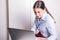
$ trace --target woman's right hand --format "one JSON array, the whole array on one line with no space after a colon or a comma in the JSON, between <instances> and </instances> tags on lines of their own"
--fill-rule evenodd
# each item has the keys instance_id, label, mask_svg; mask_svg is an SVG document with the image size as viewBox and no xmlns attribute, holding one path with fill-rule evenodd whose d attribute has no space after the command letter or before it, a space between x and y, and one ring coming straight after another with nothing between
<instances>
[{"instance_id":1,"label":"woman's right hand","mask_svg":"<svg viewBox=\"0 0 60 40\"><path fill-rule=\"evenodd\" d=\"M35 30L35 32L33 33L38 34L39 32L39 30Z\"/></svg>"}]
</instances>

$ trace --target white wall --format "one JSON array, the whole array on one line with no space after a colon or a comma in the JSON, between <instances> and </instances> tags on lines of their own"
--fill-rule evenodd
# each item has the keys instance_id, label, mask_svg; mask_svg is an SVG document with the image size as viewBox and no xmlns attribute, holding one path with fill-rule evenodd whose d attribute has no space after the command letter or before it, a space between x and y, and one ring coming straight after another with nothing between
<instances>
[{"instance_id":1,"label":"white wall","mask_svg":"<svg viewBox=\"0 0 60 40\"><path fill-rule=\"evenodd\" d=\"M30 30L31 28L31 10L33 5L36 0L9 0L9 28L14 28L19 29Z\"/></svg>"},{"instance_id":2,"label":"white wall","mask_svg":"<svg viewBox=\"0 0 60 40\"><path fill-rule=\"evenodd\" d=\"M9 28L13 28L20 29L30 30L30 0L9 0Z\"/></svg>"},{"instance_id":3,"label":"white wall","mask_svg":"<svg viewBox=\"0 0 60 40\"><path fill-rule=\"evenodd\" d=\"M0 40L7 40L7 29L6 18L7 14L6 16L7 13L6 12L6 0L0 0Z\"/></svg>"}]
</instances>

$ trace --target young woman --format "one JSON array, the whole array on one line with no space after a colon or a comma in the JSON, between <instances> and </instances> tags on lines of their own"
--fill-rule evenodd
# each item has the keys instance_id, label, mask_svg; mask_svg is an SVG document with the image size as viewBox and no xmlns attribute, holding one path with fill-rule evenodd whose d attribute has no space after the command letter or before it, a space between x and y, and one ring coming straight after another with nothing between
<instances>
[{"instance_id":1,"label":"young woman","mask_svg":"<svg viewBox=\"0 0 60 40\"><path fill-rule=\"evenodd\" d=\"M44 2L42 1L36 1L33 7L34 12L36 17L35 16L35 21L34 22L31 30L34 31L35 35L37 39L38 40L57 40L57 36L55 30L54 22L54 18L49 12L45 6Z\"/></svg>"}]
</instances>

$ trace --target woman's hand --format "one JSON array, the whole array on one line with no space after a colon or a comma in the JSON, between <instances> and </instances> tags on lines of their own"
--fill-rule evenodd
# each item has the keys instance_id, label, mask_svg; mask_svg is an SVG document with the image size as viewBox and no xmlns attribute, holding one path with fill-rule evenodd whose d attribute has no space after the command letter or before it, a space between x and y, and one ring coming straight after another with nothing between
<instances>
[{"instance_id":1,"label":"woman's hand","mask_svg":"<svg viewBox=\"0 0 60 40\"><path fill-rule=\"evenodd\" d=\"M49 40L46 38L40 37L36 37L39 39L37 40Z\"/></svg>"}]
</instances>

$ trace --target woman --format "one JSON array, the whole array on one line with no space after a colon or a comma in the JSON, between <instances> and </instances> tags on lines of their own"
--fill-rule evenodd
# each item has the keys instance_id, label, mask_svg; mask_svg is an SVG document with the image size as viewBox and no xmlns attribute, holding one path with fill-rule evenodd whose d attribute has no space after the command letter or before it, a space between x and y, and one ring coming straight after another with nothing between
<instances>
[{"instance_id":1,"label":"woman","mask_svg":"<svg viewBox=\"0 0 60 40\"><path fill-rule=\"evenodd\" d=\"M54 21L54 17L50 14L45 6L44 2L42 1L36 1L33 7L34 12L36 17L35 16L35 21L34 22L31 30L34 31L35 35L37 39L38 40L57 40L57 36L55 30Z\"/></svg>"}]
</instances>

